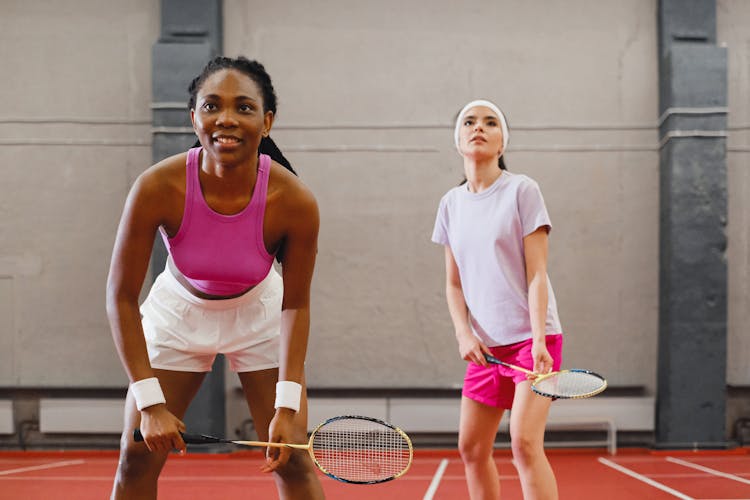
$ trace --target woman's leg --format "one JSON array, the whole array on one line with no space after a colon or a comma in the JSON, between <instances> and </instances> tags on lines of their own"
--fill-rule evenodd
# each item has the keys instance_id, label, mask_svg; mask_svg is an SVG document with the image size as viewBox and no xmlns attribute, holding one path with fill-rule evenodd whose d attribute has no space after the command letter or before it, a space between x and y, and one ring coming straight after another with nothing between
<instances>
[{"instance_id":1,"label":"woman's leg","mask_svg":"<svg viewBox=\"0 0 750 500\"><path fill-rule=\"evenodd\" d=\"M157 496L157 480L167 457L167 453L149 452L144 443L136 443L133 439L133 430L140 426L140 413L137 409L132 395L129 390L126 400L125 407L124 429L121 439L120 455L111 498L118 500L132 499L143 500L155 500ZM159 381L167 401L167 408L178 418L182 419L189 404L197 392L205 375L201 372L180 372L154 369L154 372Z\"/></svg>"},{"instance_id":2,"label":"woman's leg","mask_svg":"<svg viewBox=\"0 0 750 500\"><path fill-rule=\"evenodd\" d=\"M525 500L556 500L558 496L556 480L544 451L544 435L546 422L551 402L549 398L540 396L531 391L531 381L523 381L517 385L510 418L510 430L513 455L519 475Z\"/></svg>"},{"instance_id":3,"label":"woman's leg","mask_svg":"<svg viewBox=\"0 0 750 500\"><path fill-rule=\"evenodd\" d=\"M307 451L303 450L293 450L289 462L281 469L274 473L279 494L281 500L316 500L325 498L315 467ZM275 385L278 379L278 369L270 369L238 373L246 399L252 415L256 430L261 441L267 441L269 424L275 413L274 405L275 399ZM295 438L296 443L307 443L307 402L305 386L303 379L302 401L295 420L296 433Z\"/></svg>"},{"instance_id":4,"label":"woman's leg","mask_svg":"<svg viewBox=\"0 0 750 500\"><path fill-rule=\"evenodd\" d=\"M459 450L464 463L470 497L473 500L496 500L500 498L500 486L498 472L493 457L494 443L500 421L504 411L503 409L485 405L464 396L461 401L461 408L459 428Z\"/></svg>"}]
</instances>

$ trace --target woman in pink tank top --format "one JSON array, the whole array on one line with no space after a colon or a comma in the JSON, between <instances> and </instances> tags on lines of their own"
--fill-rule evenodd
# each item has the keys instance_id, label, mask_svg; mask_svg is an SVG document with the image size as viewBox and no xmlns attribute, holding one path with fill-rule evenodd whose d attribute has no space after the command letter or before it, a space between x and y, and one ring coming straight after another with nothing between
<instances>
[{"instance_id":1,"label":"woman in pink tank top","mask_svg":"<svg viewBox=\"0 0 750 500\"><path fill-rule=\"evenodd\" d=\"M285 161L268 137L276 111L276 96L269 76L260 63L243 58L216 57L191 84L188 108L201 147L167 158L144 171L134 183L125 205L114 246L107 286L107 311L116 347L130 381L120 459L111 498L156 498L157 479L171 449L186 450L180 433L186 431L182 418L217 353L223 353L240 379L260 440L291 443L306 442L307 410L304 369L310 322L310 290L317 248L319 213L315 197L291 171L258 151L261 145L271 145L274 158ZM276 475L280 498L317 499L324 496L308 453L275 448L268 450L265 470ZM170 253L166 269L155 281L145 302L139 307L139 296L147 271L155 236L160 232ZM145 442L134 442L133 430L140 429ZM272 266L275 257L281 265L281 278Z\"/></svg>"}]
</instances>

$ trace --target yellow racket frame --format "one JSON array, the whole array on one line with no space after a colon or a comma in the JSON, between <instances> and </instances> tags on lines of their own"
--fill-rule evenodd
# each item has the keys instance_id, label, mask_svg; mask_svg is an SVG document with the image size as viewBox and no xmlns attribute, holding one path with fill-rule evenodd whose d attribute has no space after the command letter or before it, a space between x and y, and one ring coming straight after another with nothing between
<instances>
[{"instance_id":1,"label":"yellow racket frame","mask_svg":"<svg viewBox=\"0 0 750 500\"><path fill-rule=\"evenodd\" d=\"M594 396L604 391L608 385L607 380L602 376L592 371L581 369L572 369L562 370L541 375L531 370L499 360L493 356L485 354L487 361L493 364L501 365L527 374L533 376L531 388L535 393L545 397L556 399L582 399ZM538 384L548 379L565 373L583 373L591 375L601 380L602 382L601 386L592 391L571 396L550 394L538 388Z\"/></svg>"}]
</instances>

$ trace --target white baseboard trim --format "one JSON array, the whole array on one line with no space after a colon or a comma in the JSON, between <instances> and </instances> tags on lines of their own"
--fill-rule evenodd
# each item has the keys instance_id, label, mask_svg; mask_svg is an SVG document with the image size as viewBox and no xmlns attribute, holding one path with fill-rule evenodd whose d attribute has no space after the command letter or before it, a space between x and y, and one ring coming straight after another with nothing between
<instances>
[{"instance_id":1,"label":"white baseboard trim","mask_svg":"<svg viewBox=\"0 0 750 500\"><path fill-rule=\"evenodd\" d=\"M13 434L15 431L13 415L13 402L10 400L0 400L0 434Z\"/></svg>"},{"instance_id":2,"label":"white baseboard trim","mask_svg":"<svg viewBox=\"0 0 750 500\"><path fill-rule=\"evenodd\" d=\"M309 399L310 414L309 425L311 431L321 421L332 416L347 414L359 414L383 419L401 428L407 433L453 433L458 431L460 408L460 398L406 398L402 397L366 398L313 398ZM552 405L547 424L548 430L602 430L607 432L606 440L586 442L588 446L595 445L606 446L611 454L616 453L617 431L652 431L654 426L655 399L651 397L619 397L615 396L573 400L557 400ZM509 412L505 412L499 429L504 432L508 431Z\"/></svg>"},{"instance_id":3,"label":"white baseboard trim","mask_svg":"<svg viewBox=\"0 0 750 500\"><path fill-rule=\"evenodd\" d=\"M39 415L40 432L45 433L121 434L123 427L124 399L78 398L43 398L39 402L40 406Z\"/></svg>"}]
</instances>

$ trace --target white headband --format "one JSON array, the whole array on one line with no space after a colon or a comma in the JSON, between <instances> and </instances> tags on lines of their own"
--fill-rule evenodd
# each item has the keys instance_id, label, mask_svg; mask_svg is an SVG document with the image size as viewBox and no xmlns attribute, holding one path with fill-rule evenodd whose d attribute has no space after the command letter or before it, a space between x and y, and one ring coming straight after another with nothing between
<instances>
[{"instance_id":1,"label":"white headband","mask_svg":"<svg viewBox=\"0 0 750 500\"><path fill-rule=\"evenodd\" d=\"M459 145L459 133L465 113L473 107L482 106L489 108L497 114L500 119L503 137L503 154L505 151L509 141L509 133L506 118L500 109L492 102L485 100L474 100L465 105L458 115L455 126L454 137L455 145L460 154L462 154Z\"/></svg>"}]
</instances>

